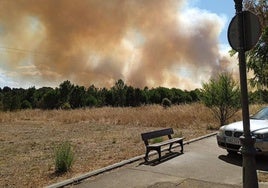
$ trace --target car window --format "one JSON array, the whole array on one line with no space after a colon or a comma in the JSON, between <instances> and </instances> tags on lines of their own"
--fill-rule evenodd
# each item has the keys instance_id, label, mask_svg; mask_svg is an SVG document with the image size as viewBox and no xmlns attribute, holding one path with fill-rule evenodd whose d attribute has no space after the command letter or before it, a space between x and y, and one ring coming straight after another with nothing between
<instances>
[{"instance_id":1,"label":"car window","mask_svg":"<svg viewBox=\"0 0 268 188\"><path fill-rule=\"evenodd\" d=\"M251 119L257 119L264 120L268 119L268 107L264 108L251 117Z\"/></svg>"}]
</instances>

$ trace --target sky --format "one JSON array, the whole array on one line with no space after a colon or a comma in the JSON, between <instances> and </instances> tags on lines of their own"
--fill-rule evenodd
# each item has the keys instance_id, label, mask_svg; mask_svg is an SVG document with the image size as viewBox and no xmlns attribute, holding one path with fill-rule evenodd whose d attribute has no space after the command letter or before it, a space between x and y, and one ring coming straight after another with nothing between
<instances>
[{"instance_id":1,"label":"sky","mask_svg":"<svg viewBox=\"0 0 268 188\"><path fill-rule=\"evenodd\" d=\"M193 6L197 7L201 9L206 10L210 12L215 13L221 16L226 18L226 22L225 26L222 31L219 38L221 43L225 44L229 44L227 38L227 34L228 26L231 21L231 20L235 15L235 4L233 0L214 0L216 1L210 0L192 0L190 4Z\"/></svg>"},{"instance_id":2,"label":"sky","mask_svg":"<svg viewBox=\"0 0 268 188\"><path fill-rule=\"evenodd\" d=\"M6 86L19 88L40 87L48 86L57 88L64 80L70 80L73 84L88 86L93 84L98 87L111 87L119 79L123 79L127 85L131 85L135 87L174 87L188 90L198 88L212 77L224 71L231 72L234 76L238 74L236 57L229 57L228 51L230 47L227 39L227 28L232 18L235 14L234 1L230 0L136 0L112 0L108 1L90 0L80 0L76 1L68 0L29 0L17 1L1 0L0 5L0 88Z\"/></svg>"}]
</instances>

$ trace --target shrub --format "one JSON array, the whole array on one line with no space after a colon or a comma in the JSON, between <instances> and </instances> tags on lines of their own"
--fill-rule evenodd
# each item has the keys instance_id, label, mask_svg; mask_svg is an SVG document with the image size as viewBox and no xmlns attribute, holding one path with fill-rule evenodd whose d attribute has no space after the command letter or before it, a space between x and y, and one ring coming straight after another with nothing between
<instances>
[{"instance_id":1,"label":"shrub","mask_svg":"<svg viewBox=\"0 0 268 188\"><path fill-rule=\"evenodd\" d=\"M61 105L61 109L66 110L70 110L71 109L71 105L67 102L66 102Z\"/></svg>"},{"instance_id":2,"label":"shrub","mask_svg":"<svg viewBox=\"0 0 268 188\"><path fill-rule=\"evenodd\" d=\"M21 108L24 109L31 109L32 108L31 104L28 100L24 100L21 105Z\"/></svg>"},{"instance_id":3,"label":"shrub","mask_svg":"<svg viewBox=\"0 0 268 188\"><path fill-rule=\"evenodd\" d=\"M162 105L164 108L171 107L171 103L172 104L170 100L168 98L164 98L162 101Z\"/></svg>"},{"instance_id":4,"label":"shrub","mask_svg":"<svg viewBox=\"0 0 268 188\"><path fill-rule=\"evenodd\" d=\"M55 156L55 169L56 173L64 173L70 170L71 167L73 163L74 158L74 154L72 150L71 145L69 142L64 142L56 149Z\"/></svg>"}]
</instances>

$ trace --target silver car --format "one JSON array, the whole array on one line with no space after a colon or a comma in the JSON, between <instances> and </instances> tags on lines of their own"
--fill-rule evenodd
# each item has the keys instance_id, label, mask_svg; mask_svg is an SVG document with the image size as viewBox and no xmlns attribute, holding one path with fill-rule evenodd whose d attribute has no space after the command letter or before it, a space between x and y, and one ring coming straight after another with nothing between
<instances>
[{"instance_id":1,"label":"silver car","mask_svg":"<svg viewBox=\"0 0 268 188\"><path fill-rule=\"evenodd\" d=\"M256 141L255 146L257 152L260 153L267 154L268 152L268 107L265 107L258 112L254 115L250 117L250 130L252 135L256 137ZM217 140L218 146L222 148L227 150L228 153L236 153L240 151L241 145L239 137L243 135L243 123L244 122L241 121L233 123L220 127L219 131L217 135Z\"/></svg>"}]
</instances>

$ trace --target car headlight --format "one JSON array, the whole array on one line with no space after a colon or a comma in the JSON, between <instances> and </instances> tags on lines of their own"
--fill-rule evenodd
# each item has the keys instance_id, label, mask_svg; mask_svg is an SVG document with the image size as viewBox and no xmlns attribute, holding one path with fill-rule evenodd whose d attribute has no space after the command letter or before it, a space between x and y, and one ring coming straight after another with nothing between
<instances>
[{"instance_id":1,"label":"car headlight","mask_svg":"<svg viewBox=\"0 0 268 188\"><path fill-rule=\"evenodd\" d=\"M225 128L221 127L218 132L218 135L222 137L224 136L224 129Z\"/></svg>"}]
</instances>

